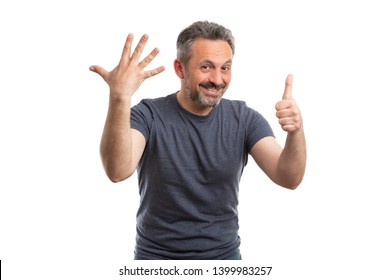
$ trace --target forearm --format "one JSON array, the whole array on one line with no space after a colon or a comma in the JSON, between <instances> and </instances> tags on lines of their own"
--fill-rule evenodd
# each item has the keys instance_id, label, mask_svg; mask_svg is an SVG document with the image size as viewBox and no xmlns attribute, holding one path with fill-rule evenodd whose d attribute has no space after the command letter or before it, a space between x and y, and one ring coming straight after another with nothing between
<instances>
[{"instance_id":1,"label":"forearm","mask_svg":"<svg viewBox=\"0 0 390 280\"><path fill-rule=\"evenodd\" d=\"M111 181L116 182L122 181L131 175L131 166L132 144L131 129L130 124L131 104L131 100L121 100L110 98L109 107L100 145L100 152L103 165L107 175Z\"/></svg>"},{"instance_id":2,"label":"forearm","mask_svg":"<svg viewBox=\"0 0 390 280\"><path fill-rule=\"evenodd\" d=\"M285 146L280 156L278 163L277 169L278 177L280 181L280 185L290 189L294 189L297 188L303 179L305 171L306 163L306 142L303 127L302 127L297 131L292 133L288 133L286 140Z\"/></svg>"}]
</instances>

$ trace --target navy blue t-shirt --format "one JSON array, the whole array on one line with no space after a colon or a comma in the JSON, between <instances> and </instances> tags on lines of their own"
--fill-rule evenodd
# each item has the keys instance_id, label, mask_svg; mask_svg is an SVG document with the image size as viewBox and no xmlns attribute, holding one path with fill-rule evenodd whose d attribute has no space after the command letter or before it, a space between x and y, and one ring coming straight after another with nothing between
<instances>
[{"instance_id":1,"label":"navy blue t-shirt","mask_svg":"<svg viewBox=\"0 0 390 280\"><path fill-rule=\"evenodd\" d=\"M221 259L233 253L240 245L238 218L237 212L239 184L244 167L247 163L249 151L257 141L266 136L274 136L269 123L257 112L249 107L242 101L235 101L224 99L206 116L198 116L187 111L178 103L176 93L156 99L145 99L131 109L131 126L141 132L146 140L146 147L137 169L139 182L140 206L137 215L137 232L135 253L136 257L150 259Z\"/></svg>"}]
</instances>

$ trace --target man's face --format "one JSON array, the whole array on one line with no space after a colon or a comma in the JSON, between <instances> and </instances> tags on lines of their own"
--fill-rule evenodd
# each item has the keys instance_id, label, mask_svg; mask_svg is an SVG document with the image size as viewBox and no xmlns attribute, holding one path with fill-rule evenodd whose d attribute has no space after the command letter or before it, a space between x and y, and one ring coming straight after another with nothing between
<instances>
[{"instance_id":1,"label":"man's face","mask_svg":"<svg viewBox=\"0 0 390 280\"><path fill-rule=\"evenodd\" d=\"M227 42L220 40L217 41L213 40L198 39L193 42L191 50L191 58L185 67L185 72L184 79L186 90L186 94L196 103L194 104L200 108L206 108L215 107L219 102L229 85L231 78L231 71L233 54L231 48Z\"/></svg>"}]
</instances>

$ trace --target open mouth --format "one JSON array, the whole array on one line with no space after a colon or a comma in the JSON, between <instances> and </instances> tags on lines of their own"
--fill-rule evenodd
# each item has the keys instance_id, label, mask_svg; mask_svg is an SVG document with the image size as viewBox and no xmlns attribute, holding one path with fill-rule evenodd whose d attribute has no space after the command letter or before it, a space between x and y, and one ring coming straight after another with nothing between
<instances>
[{"instance_id":1,"label":"open mouth","mask_svg":"<svg viewBox=\"0 0 390 280\"><path fill-rule=\"evenodd\" d=\"M223 90L225 86L224 84L219 85L217 86L211 83L207 83L205 84L201 84L201 88L206 89L202 92L206 95L213 96L219 96L221 95Z\"/></svg>"},{"instance_id":2,"label":"open mouth","mask_svg":"<svg viewBox=\"0 0 390 280\"><path fill-rule=\"evenodd\" d=\"M207 88L203 88L205 89L204 94L211 96L219 96L221 94L222 90L223 89Z\"/></svg>"}]
</instances>

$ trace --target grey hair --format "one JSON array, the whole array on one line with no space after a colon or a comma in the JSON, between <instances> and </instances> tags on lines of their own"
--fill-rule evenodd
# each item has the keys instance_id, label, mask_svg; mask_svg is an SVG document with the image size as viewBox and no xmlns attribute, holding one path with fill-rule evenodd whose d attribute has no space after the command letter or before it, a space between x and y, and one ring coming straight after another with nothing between
<instances>
[{"instance_id":1,"label":"grey hair","mask_svg":"<svg viewBox=\"0 0 390 280\"><path fill-rule=\"evenodd\" d=\"M231 48L234 56L235 48L235 41L231 31L223 26L213 22L205 21L197 21L192 24L180 32L179 36L178 36L176 45L177 49L177 58L184 63L186 63L190 60L191 56L191 47L194 41L199 38L210 40L222 40L227 42Z\"/></svg>"}]
</instances>

